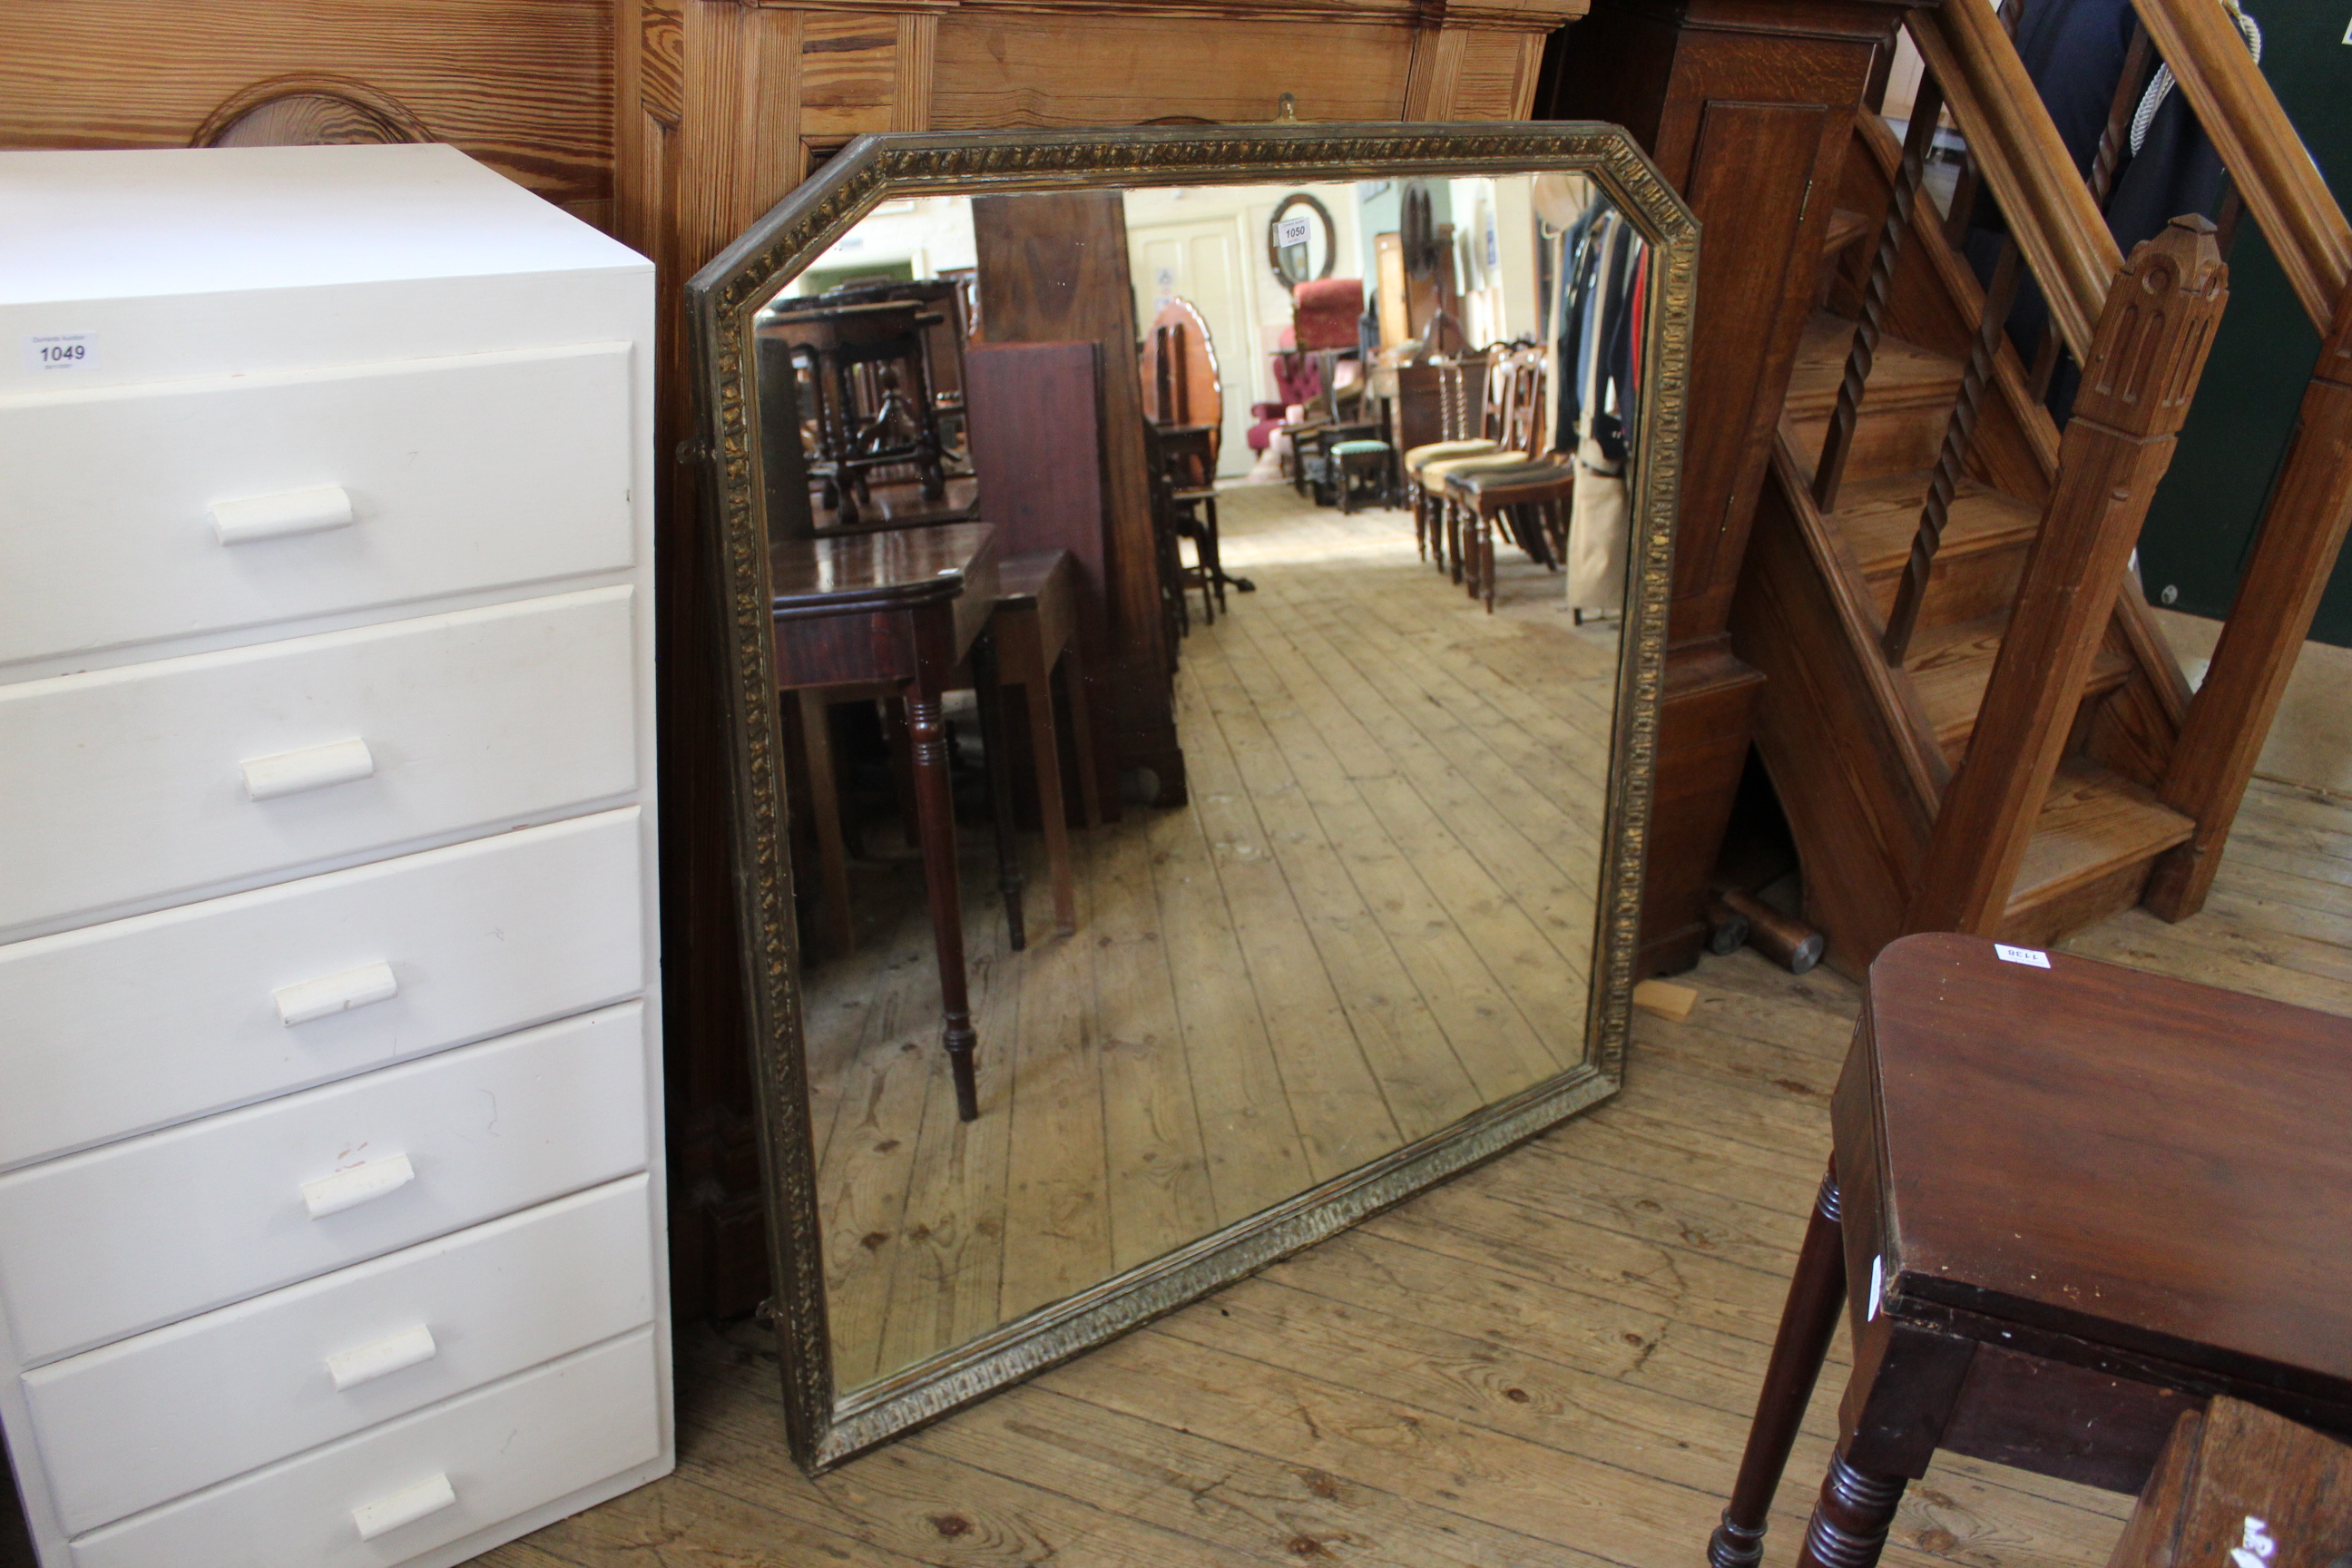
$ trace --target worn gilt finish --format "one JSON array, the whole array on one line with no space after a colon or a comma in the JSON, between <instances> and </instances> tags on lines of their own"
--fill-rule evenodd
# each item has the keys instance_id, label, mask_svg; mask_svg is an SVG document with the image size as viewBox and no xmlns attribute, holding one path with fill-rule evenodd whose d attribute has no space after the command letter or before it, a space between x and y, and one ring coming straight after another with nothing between
<instances>
[{"instance_id":1,"label":"worn gilt finish","mask_svg":"<svg viewBox=\"0 0 2352 1568\"><path fill-rule=\"evenodd\" d=\"M714 501L730 713L732 822L775 1296L789 1440L802 1464L819 1469L1145 1321L1417 1192L1613 1093L1622 1081L1653 787L1697 257L1697 224L1626 132L1596 123L1360 124L862 137L691 279L699 429L694 443ZM881 200L931 191L981 194L1086 187L1325 181L1545 170L1586 171L1615 199L1654 245L1648 405L1642 423L1636 512L1585 1062L1388 1156L849 1395L835 1394L824 1301L785 814L767 539L755 503L761 483L748 354L751 312Z\"/></svg>"}]
</instances>

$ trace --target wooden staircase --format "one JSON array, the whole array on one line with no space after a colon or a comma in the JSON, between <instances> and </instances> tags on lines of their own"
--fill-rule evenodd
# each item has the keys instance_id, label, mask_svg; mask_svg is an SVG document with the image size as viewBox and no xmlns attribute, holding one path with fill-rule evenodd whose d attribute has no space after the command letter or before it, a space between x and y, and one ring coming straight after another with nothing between
<instances>
[{"instance_id":1,"label":"wooden staircase","mask_svg":"<svg viewBox=\"0 0 2352 1568\"><path fill-rule=\"evenodd\" d=\"M1816 504L1817 468L1833 417L1904 151L1882 120L1866 112L1858 123L1819 281L1818 307L1799 352L1732 620L1735 652L1768 675L1757 743L1778 787L1806 868L1808 911L1828 934L1831 962L1857 974L1889 940L1920 925L1918 901L1931 840L1970 748L2059 477L2060 432L2028 387L2028 369L2004 340L1987 368L1969 447L1900 659L1886 655L1886 631L1985 307L1983 291L1923 197L1905 226L1832 510ZM2158 798L2190 696L2134 584L2126 583L2076 688L2056 699L2063 746L2038 801L2014 877L1982 933L2038 946L2138 901L2158 858L2192 836L2197 823Z\"/></svg>"}]
</instances>

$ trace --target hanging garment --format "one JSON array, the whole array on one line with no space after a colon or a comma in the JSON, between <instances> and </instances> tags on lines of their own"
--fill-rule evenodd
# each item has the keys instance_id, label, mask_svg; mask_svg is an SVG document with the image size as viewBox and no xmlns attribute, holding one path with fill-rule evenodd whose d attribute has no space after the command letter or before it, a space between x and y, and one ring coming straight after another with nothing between
<instances>
[{"instance_id":1,"label":"hanging garment","mask_svg":"<svg viewBox=\"0 0 2352 1568\"><path fill-rule=\"evenodd\" d=\"M1594 440L1587 438L1577 454L1566 562L1566 595L1569 605L1579 612L1617 614L1622 610L1629 532L1629 508L1622 459L1612 463Z\"/></svg>"},{"instance_id":2,"label":"hanging garment","mask_svg":"<svg viewBox=\"0 0 2352 1568\"><path fill-rule=\"evenodd\" d=\"M1566 327L1560 341L1562 419L1559 449L1577 454L1570 511L1566 594L1576 610L1612 613L1622 609L1629 511L1624 482L1625 433L1633 410L1640 351L1639 325L1647 247L1612 205L1599 201L1582 234L1561 315Z\"/></svg>"},{"instance_id":3,"label":"hanging garment","mask_svg":"<svg viewBox=\"0 0 2352 1568\"><path fill-rule=\"evenodd\" d=\"M2030 0L2021 16L2016 47L2080 174L2088 175L2125 66L2136 17L2131 0ZM2158 93L2152 82L2142 96L2105 207L2108 228L2124 254L2163 231L2172 216L2193 212L2216 216L2225 190L2225 170L2180 92ZM2021 278L2018 300L2006 325L2020 357L2032 363L2050 321L2049 307L2029 272ZM1976 201L1963 248L1979 281L1990 279L2006 227L1989 192ZM2047 405L2061 426L2070 415L2080 372L2069 356L2052 381ZM2251 50L2259 58L2259 29L2230 5Z\"/></svg>"}]
</instances>

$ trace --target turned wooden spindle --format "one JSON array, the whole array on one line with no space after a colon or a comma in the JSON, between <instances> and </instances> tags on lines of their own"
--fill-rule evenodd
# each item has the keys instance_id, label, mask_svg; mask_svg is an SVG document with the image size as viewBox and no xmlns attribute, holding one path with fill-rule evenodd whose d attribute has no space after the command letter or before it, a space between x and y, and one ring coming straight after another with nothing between
<instances>
[{"instance_id":1,"label":"turned wooden spindle","mask_svg":"<svg viewBox=\"0 0 2352 1568\"><path fill-rule=\"evenodd\" d=\"M1990 934L2000 928L2010 893L2065 744L2154 489L2169 462L2229 292L2210 222L2194 216L2175 218L2161 236L2137 247L2107 292L2072 417L2063 435L2056 480L1987 686L1967 753L1934 824L1906 929Z\"/></svg>"},{"instance_id":2,"label":"turned wooden spindle","mask_svg":"<svg viewBox=\"0 0 2352 1568\"><path fill-rule=\"evenodd\" d=\"M2104 212L2106 207L2137 106L2147 87L2153 56L2153 43L2146 28L2135 19L2126 57L2085 183L2093 202ZM2045 325L2028 378L2029 395L2037 403L2046 399L2063 345L2053 316Z\"/></svg>"},{"instance_id":3,"label":"turned wooden spindle","mask_svg":"<svg viewBox=\"0 0 2352 1568\"><path fill-rule=\"evenodd\" d=\"M1888 662L1899 666L1904 661L1928 587L1949 510L1972 442L1975 426L2021 278L2020 253L2013 241L2003 240L1986 295L1983 312L1933 474L1882 643Z\"/></svg>"},{"instance_id":4,"label":"turned wooden spindle","mask_svg":"<svg viewBox=\"0 0 2352 1568\"><path fill-rule=\"evenodd\" d=\"M1817 508L1825 514L1833 511L1858 421L1860 404L1872 366L1895 268L1912 217L1943 101L1941 90L1931 76L1924 76L1917 89L1877 249L1874 254L1839 394L1815 469L1813 493Z\"/></svg>"}]
</instances>

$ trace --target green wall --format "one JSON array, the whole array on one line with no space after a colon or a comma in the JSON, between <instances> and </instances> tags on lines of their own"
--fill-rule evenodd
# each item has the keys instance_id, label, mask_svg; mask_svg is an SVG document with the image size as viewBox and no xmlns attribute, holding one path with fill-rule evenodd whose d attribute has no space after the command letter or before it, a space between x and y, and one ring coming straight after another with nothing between
<instances>
[{"instance_id":1,"label":"green wall","mask_svg":"<svg viewBox=\"0 0 2352 1568\"><path fill-rule=\"evenodd\" d=\"M2178 590L2170 607L2216 618L2226 616L2252 540L2293 431L2295 412L2317 353L2317 338L2250 216L2240 226L2231 261L2231 297L2170 471L2158 491L2140 543L2141 572L2152 601L2162 604L2165 588ZM2265 37L2262 68L2295 123L2340 205L2352 198L2352 49L2344 43L2352 11L2344 0L2246 0ZM2352 568L2339 563L2310 634L2320 640L2352 647Z\"/></svg>"}]
</instances>

